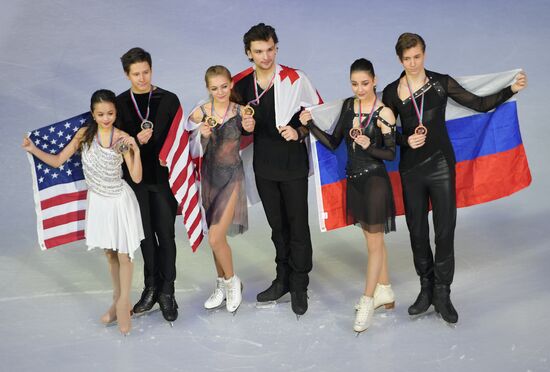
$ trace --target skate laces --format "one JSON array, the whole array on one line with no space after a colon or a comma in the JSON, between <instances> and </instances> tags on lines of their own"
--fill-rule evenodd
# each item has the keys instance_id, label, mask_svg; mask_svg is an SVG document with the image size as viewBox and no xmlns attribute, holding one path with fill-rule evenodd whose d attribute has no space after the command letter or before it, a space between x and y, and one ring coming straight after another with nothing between
<instances>
[{"instance_id":1,"label":"skate laces","mask_svg":"<svg viewBox=\"0 0 550 372\"><path fill-rule=\"evenodd\" d=\"M357 323L361 324L366 322L370 312L369 300L365 298L361 298L360 302L359 303L359 307L357 312L356 323Z\"/></svg>"},{"instance_id":2,"label":"skate laces","mask_svg":"<svg viewBox=\"0 0 550 372\"><path fill-rule=\"evenodd\" d=\"M223 286L218 285L214 290L212 294L210 295L209 300L214 300L216 299L224 296L224 293Z\"/></svg>"}]
</instances>

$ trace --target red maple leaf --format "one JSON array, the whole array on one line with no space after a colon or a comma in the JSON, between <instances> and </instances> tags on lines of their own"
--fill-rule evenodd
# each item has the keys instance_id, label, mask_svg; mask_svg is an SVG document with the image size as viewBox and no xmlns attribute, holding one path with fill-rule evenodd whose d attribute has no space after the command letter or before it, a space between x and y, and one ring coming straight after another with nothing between
<instances>
[{"instance_id":1,"label":"red maple leaf","mask_svg":"<svg viewBox=\"0 0 550 372\"><path fill-rule=\"evenodd\" d=\"M290 79L291 85L298 79L299 79L299 75L295 69L285 66L281 65L282 69L280 73L281 82L285 80L284 79L288 77Z\"/></svg>"}]
</instances>

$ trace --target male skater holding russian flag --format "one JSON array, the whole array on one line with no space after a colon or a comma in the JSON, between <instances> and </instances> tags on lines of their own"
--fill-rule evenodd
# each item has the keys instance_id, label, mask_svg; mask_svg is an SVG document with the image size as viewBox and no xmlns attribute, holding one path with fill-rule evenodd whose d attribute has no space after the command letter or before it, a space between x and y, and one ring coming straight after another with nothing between
<instances>
[{"instance_id":1,"label":"male skater holding russian flag","mask_svg":"<svg viewBox=\"0 0 550 372\"><path fill-rule=\"evenodd\" d=\"M407 224L409 230L415 268L420 277L421 289L417 299L407 310L410 315L422 314L433 304L436 310L447 323L457 323L458 315L450 300L450 288L454 274L454 234L456 222L456 212L455 155L445 123L445 110L448 98L452 98L456 102L475 111L486 112L493 109L527 86L527 79L524 73L517 74L515 83L491 95L480 97L469 92L457 83L452 77L429 71L424 69L425 49L425 42L418 34L404 33L399 37L395 49L404 70L400 77L384 89L382 102L401 118L402 134L397 136L397 142L401 147L400 171ZM435 234L435 261L430 247L428 217L430 204L433 211L433 219Z\"/></svg>"}]
</instances>

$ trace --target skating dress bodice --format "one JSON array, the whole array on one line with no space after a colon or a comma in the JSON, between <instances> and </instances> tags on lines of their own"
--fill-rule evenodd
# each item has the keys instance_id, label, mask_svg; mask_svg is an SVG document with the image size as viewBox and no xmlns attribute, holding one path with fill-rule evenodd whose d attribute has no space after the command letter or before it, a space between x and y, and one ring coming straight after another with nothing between
<instances>
[{"instance_id":1,"label":"skating dress bodice","mask_svg":"<svg viewBox=\"0 0 550 372\"><path fill-rule=\"evenodd\" d=\"M122 155L117 153L111 148L104 148L94 139L90 145L84 145L81 158L83 166L84 176L89 189L103 196L116 196L120 194L123 186L122 171L121 165L123 161Z\"/></svg>"}]
</instances>

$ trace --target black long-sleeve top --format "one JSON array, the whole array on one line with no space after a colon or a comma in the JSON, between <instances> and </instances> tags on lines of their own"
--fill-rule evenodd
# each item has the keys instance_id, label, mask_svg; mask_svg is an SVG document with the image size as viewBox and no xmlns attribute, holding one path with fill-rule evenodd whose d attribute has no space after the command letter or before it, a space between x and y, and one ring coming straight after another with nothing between
<instances>
[{"instance_id":1,"label":"black long-sleeve top","mask_svg":"<svg viewBox=\"0 0 550 372\"><path fill-rule=\"evenodd\" d=\"M323 145L332 150L337 149L341 142L345 140L348 155L346 169L347 176L360 173L374 165L379 165L383 164L383 160L393 160L395 156L395 147L394 130L395 124L391 124L385 121L379 114L383 107L382 106L374 112L370 122L366 123L368 116L361 118L362 125L366 125L363 130L363 134L369 137L371 142L369 146L365 149L355 143L354 147L354 140L350 137L349 132L353 125L353 119L359 115L354 112L354 98L350 97L345 100L343 104L339 119L331 135L323 131L313 123L309 122L308 127L313 135L316 136ZM383 134L376 122L379 121L393 129L391 133Z\"/></svg>"},{"instance_id":2,"label":"black long-sleeve top","mask_svg":"<svg viewBox=\"0 0 550 372\"><path fill-rule=\"evenodd\" d=\"M154 125L152 138L145 144L140 146L140 151L143 173L141 184L152 185L164 184L168 182L168 168L160 165L159 160L159 154L167 136L172 123L180 107L180 103L178 97L173 93L158 87L153 90L150 103L150 112L148 120L152 121ZM136 111L130 95L130 89L117 96L117 106L118 112L117 116L119 128L137 139L137 135L141 130L141 120ZM133 93L141 113L144 118L146 116L149 93L137 94ZM126 167L123 167L124 174L124 178L132 187L134 185Z\"/></svg>"},{"instance_id":3,"label":"black long-sleeve top","mask_svg":"<svg viewBox=\"0 0 550 372\"><path fill-rule=\"evenodd\" d=\"M418 119L410 97L404 100L400 99L398 95L399 80L404 76L405 72L401 74L400 78L386 86L383 92L383 103L393 111L396 117L401 116L402 133L397 133L397 142L401 150L400 170L404 172L432 156L439 151L443 153L450 166L454 166L456 162L455 156L445 123L445 113L448 96L460 104L471 109L481 112L487 112L509 99L513 94L511 87L507 87L494 94L483 97L478 96L466 90L454 79L450 76L426 70L428 82L413 94L419 109L421 105L421 96L424 92L423 124L428 130L425 143L422 147L415 149L410 148L407 141L408 137L413 134L418 123Z\"/></svg>"},{"instance_id":4,"label":"black long-sleeve top","mask_svg":"<svg viewBox=\"0 0 550 372\"><path fill-rule=\"evenodd\" d=\"M274 88L273 86L261 97L259 106L253 106L255 111L254 118L256 122L254 132L254 152L253 165L255 174L263 178L276 181L285 181L308 176L309 170L309 164L306 146L302 141L286 141L280 134L275 125L275 111ZM235 84L234 89L241 99L240 104L245 105L256 98L254 87L254 75L250 74ZM292 118L288 124L297 130L301 139L307 134L307 130L301 126L298 111ZM258 86L259 95L264 91Z\"/></svg>"}]
</instances>

